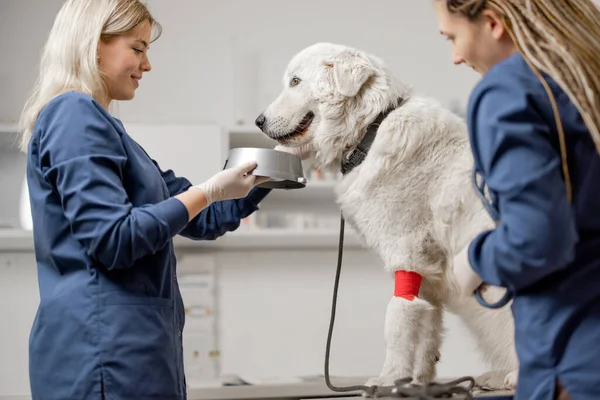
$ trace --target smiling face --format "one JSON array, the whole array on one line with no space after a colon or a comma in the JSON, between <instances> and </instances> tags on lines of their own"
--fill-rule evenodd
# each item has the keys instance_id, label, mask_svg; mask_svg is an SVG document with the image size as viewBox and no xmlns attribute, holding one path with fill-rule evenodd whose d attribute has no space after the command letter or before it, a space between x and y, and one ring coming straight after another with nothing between
<instances>
[{"instance_id":1,"label":"smiling face","mask_svg":"<svg viewBox=\"0 0 600 400\"><path fill-rule=\"evenodd\" d=\"M116 36L100 41L98 49L98 65L107 90L107 97L105 107L113 100L130 100L134 98L135 92L144 73L150 71L151 66L147 56L148 46L151 36L151 27L148 22L144 22L126 34Z\"/></svg>"},{"instance_id":2,"label":"smiling face","mask_svg":"<svg viewBox=\"0 0 600 400\"><path fill-rule=\"evenodd\" d=\"M440 33L448 38L452 47L452 58L455 65L464 64L469 66L479 73L484 74L497 63L514 53L516 49L498 14L490 9L484 9L477 17L470 19L463 15L456 13L451 13L448 9L446 0L435 0L434 5L438 26Z\"/></svg>"}]
</instances>

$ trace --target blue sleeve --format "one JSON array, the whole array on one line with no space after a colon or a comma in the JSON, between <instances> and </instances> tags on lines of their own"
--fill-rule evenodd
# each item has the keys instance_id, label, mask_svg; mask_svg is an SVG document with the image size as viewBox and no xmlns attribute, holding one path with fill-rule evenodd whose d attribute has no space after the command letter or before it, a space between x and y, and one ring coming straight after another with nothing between
<instances>
[{"instance_id":1,"label":"blue sleeve","mask_svg":"<svg viewBox=\"0 0 600 400\"><path fill-rule=\"evenodd\" d=\"M471 134L471 142L476 162L482 171L490 191L495 194L501 220L495 229L481 233L469 246L469 258L471 266L484 282L504 287L515 292L533 284L556 271L567 266L574 258L574 249L577 238L571 207L567 202L566 188L562 174L560 154L552 145L550 128L536 109L536 102L515 77L504 77L476 89L470 101L469 110L469 122Z\"/></svg>"},{"instance_id":2,"label":"blue sleeve","mask_svg":"<svg viewBox=\"0 0 600 400\"><path fill-rule=\"evenodd\" d=\"M140 258L154 253L162 248L187 225L189 216L185 207L178 199L171 198L157 204L150 204L140 207L133 207L122 184L123 172L128 160L119 133L109 119L109 115L89 96L68 93L56 99L47 106L40 129L40 162L45 178L52 186L59 197L66 217L70 223L73 235L85 248L91 258L108 269L127 268Z\"/></svg>"},{"instance_id":3,"label":"blue sleeve","mask_svg":"<svg viewBox=\"0 0 600 400\"><path fill-rule=\"evenodd\" d=\"M227 200L213 203L208 207L201 211L180 233L180 235L191 239L200 240L213 240L223 235L228 232L236 230L239 226L242 219L250 215L258 209L258 205L270 191L270 189L254 188L250 192L245 198L232 200ZM193 185L185 178L176 176L172 170L162 170L156 161L153 161L159 170L168 188L170 195L173 196L185 191Z\"/></svg>"}]
</instances>

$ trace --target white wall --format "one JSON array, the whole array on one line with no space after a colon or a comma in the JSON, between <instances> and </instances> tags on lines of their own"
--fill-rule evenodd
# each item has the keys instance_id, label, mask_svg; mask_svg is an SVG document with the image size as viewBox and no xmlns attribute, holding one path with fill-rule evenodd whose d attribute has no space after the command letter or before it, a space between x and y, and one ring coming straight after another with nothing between
<instances>
[{"instance_id":1,"label":"white wall","mask_svg":"<svg viewBox=\"0 0 600 400\"><path fill-rule=\"evenodd\" d=\"M151 45L150 55L154 70L145 76L135 101L118 105L115 114L127 122L185 124L189 123L231 125L238 123L250 124L280 88L283 70L290 57L305 46L321 40L352 45L376 54L386 60L396 74L420 92L435 96L446 103L456 99L464 105L476 77L468 68L452 66L449 46L438 33L430 1L420 0L306 0L301 2L286 0L150 0L151 10L164 27L163 37ZM219 255L220 287L220 318L223 372L262 376L322 373L336 252L332 250L293 254L276 250L269 252L229 252ZM383 359L382 331L384 310L391 293L391 281L385 277L376 259L366 252L352 250L346 254L332 355L332 374L378 375ZM0 0L0 123L15 121L34 78L40 50L62 0ZM0 392L11 393L27 392L26 359L27 338L37 299L35 271L30 258L28 267L15 267L14 257L10 256L12 268L4 268L7 259L0 259L0 313L1 323ZM448 321L448 340L444 346L440 370L441 375L476 374L484 369L456 320L450 317ZM192 154L199 170L203 168L203 155L215 152L199 136L167 145L182 147L182 156ZM292 254L300 257L301 263L291 261ZM161 145L149 143L150 147L160 149ZM212 156L209 169L215 169Z\"/></svg>"},{"instance_id":2,"label":"white wall","mask_svg":"<svg viewBox=\"0 0 600 400\"><path fill-rule=\"evenodd\" d=\"M0 123L13 122L17 119L27 93L35 78L39 60L39 54L53 21L54 16L62 4L61 0L47 0L42 2L34 0L0 0Z\"/></svg>"},{"instance_id":3,"label":"white wall","mask_svg":"<svg viewBox=\"0 0 600 400\"><path fill-rule=\"evenodd\" d=\"M451 62L449 44L438 34L431 2L426 0L326 0L306 0L299 3L291 0L218 0L149 0L151 10L164 27L163 37L151 45L150 54L153 71L144 77L135 102L119 104L119 112L123 119L141 122L216 122L229 125L241 118L249 124L280 88L283 70L290 57L304 47L319 41L330 41L359 47L385 59L398 76L421 92L433 95L446 102L456 98L464 103L477 76L466 67L454 67ZM0 86L4 89L0 101L0 121L16 119L37 67L37 57L61 0L0 0L2 11L0 15L0 54L11 55L0 64Z\"/></svg>"}]
</instances>

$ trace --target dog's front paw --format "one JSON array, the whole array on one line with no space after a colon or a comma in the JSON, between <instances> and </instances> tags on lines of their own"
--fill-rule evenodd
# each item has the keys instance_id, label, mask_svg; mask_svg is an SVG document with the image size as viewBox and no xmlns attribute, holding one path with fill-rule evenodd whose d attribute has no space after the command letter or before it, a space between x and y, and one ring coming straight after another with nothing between
<instances>
[{"instance_id":1,"label":"dog's front paw","mask_svg":"<svg viewBox=\"0 0 600 400\"><path fill-rule=\"evenodd\" d=\"M371 387L375 386L379 387L390 386L394 386L396 381L401 377L397 377L390 375L381 375L381 376L368 379L364 386ZM363 392L363 397L371 397L367 392Z\"/></svg>"},{"instance_id":2,"label":"dog's front paw","mask_svg":"<svg viewBox=\"0 0 600 400\"><path fill-rule=\"evenodd\" d=\"M374 377L367 380L367 381L364 386L392 386L394 385L396 380L400 379L400 377L397 377L389 375L385 375L385 376Z\"/></svg>"},{"instance_id":3,"label":"dog's front paw","mask_svg":"<svg viewBox=\"0 0 600 400\"><path fill-rule=\"evenodd\" d=\"M501 370L495 370L484 373L475 379L476 385L480 389L489 391L500 390L512 390L516 388L518 371Z\"/></svg>"},{"instance_id":4,"label":"dog's front paw","mask_svg":"<svg viewBox=\"0 0 600 400\"><path fill-rule=\"evenodd\" d=\"M505 376L505 380L504 383L506 388L510 390L515 390L517 385L518 379L518 370L515 370L510 372Z\"/></svg>"}]
</instances>

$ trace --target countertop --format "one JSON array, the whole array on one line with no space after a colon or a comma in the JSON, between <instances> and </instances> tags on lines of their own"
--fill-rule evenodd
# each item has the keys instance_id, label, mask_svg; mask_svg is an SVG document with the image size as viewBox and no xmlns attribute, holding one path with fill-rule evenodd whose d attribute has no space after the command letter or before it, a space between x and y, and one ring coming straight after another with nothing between
<instances>
[{"instance_id":1,"label":"countertop","mask_svg":"<svg viewBox=\"0 0 600 400\"><path fill-rule=\"evenodd\" d=\"M305 230L266 229L262 230L239 229L238 231L230 232L216 240L208 241L195 241L179 236L175 237L174 242L177 249L188 250L203 248L217 250L270 250L293 249L329 250L338 248L339 234L338 230ZM33 239L31 231L12 229L0 229L0 252L31 252L33 248ZM364 248L358 235L347 229L344 238L344 249L351 248Z\"/></svg>"},{"instance_id":2,"label":"countertop","mask_svg":"<svg viewBox=\"0 0 600 400\"><path fill-rule=\"evenodd\" d=\"M192 388L188 390L188 400L273 400L284 400L331 399L341 400L344 399L364 399L361 392L352 392L346 393L334 392L329 389L324 382L303 382L303 383L279 385L264 385L242 386L207 388ZM511 400L513 393L508 391L502 391L486 392L476 391L472 394L475 399L480 398L485 398L488 400ZM332 383L337 386L342 386L362 384L367 380L365 379L358 380L356 379L332 379ZM378 399L384 400L389 398L378 397Z\"/></svg>"},{"instance_id":3,"label":"countertop","mask_svg":"<svg viewBox=\"0 0 600 400\"><path fill-rule=\"evenodd\" d=\"M315 399L363 399L360 392L341 393L333 392L327 387L323 378L294 383L247 385L236 386L194 387L188 388L188 400L292 400ZM474 398L480 398L504 400L512 397L512 392L485 392L483 393L474 393ZM367 378L332 378L332 383L337 386L343 386L363 384ZM29 400L30 396L26 395L4 396L0 395L0 400Z\"/></svg>"}]
</instances>

